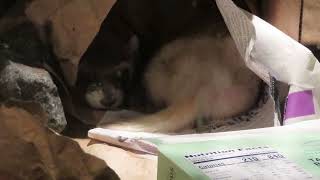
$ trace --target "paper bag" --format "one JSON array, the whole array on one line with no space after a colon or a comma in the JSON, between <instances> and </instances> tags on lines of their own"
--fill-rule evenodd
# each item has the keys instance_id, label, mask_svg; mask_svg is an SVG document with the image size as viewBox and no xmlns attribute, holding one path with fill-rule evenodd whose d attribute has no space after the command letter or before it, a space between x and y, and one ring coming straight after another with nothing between
<instances>
[{"instance_id":1,"label":"paper bag","mask_svg":"<svg viewBox=\"0 0 320 180\"><path fill-rule=\"evenodd\" d=\"M319 104L320 96L319 88L320 74L319 63L310 50L305 47L279 30L258 17L247 12L239 8L230 0L216 0L219 9L241 55L247 66L269 85L271 91L270 96L275 88L275 83L279 81L289 86L289 92L287 96L284 113L277 116L273 115L279 113L276 108L277 101L270 101L260 108L260 113L265 115L256 117L256 125L263 122L272 122L274 126L281 124L285 125L307 120L320 118ZM156 146L139 139L142 139L154 136L153 134L137 133L129 133L118 131L99 129L94 129L89 132L89 137L129 148L151 153L156 153ZM255 128L248 124L247 127Z\"/></svg>"}]
</instances>

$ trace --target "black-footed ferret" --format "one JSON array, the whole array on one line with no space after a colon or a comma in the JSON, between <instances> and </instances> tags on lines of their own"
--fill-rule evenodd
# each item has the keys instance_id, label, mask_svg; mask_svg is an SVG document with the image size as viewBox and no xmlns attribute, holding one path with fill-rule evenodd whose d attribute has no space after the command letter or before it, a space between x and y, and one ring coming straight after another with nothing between
<instances>
[{"instance_id":1,"label":"black-footed ferret","mask_svg":"<svg viewBox=\"0 0 320 180\"><path fill-rule=\"evenodd\" d=\"M195 119L205 117L209 117L214 121L223 121L224 119L239 115L249 110L256 103L259 92L260 79L250 70L246 66L237 49L234 42L229 33L206 32L197 34L189 37L179 38L165 45L154 57L148 66L144 77L146 88L153 102L157 104L164 104L165 108L153 114L146 115L123 122L118 122L104 126L105 128L122 130L166 133L171 132L175 132L192 126Z\"/></svg>"}]
</instances>

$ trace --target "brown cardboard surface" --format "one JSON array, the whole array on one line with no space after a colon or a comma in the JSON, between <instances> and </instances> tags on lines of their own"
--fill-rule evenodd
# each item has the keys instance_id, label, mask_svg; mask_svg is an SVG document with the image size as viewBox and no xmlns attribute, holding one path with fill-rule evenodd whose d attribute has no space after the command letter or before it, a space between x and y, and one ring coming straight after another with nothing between
<instances>
[{"instance_id":1,"label":"brown cardboard surface","mask_svg":"<svg viewBox=\"0 0 320 180\"><path fill-rule=\"evenodd\" d=\"M269 0L265 1L262 1L262 14L265 20L267 21L279 29L293 38L297 40L298 40L299 34L300 11L300 5L301 1L299 0Z\"/></svg>"},{"instance_id":2,"label":"brown cardboard surface","mask_svg":"<svg viewBox=\"0 0 320 180\"><path fill-rule=\"evenodd\" d=\"M299 28L300 20L302 20L301 38L301 42L305 44L320 44L320 24L318 18L320 15L320 1L316 0L303 0L303 6L302 19L300 19L301 7L301 0L267 0L262 2L262 13L264 18L269 22L290 36L297 40L299 36Z\"/></svg>"},{"instance_id":3,"label":"brown cardboard surface","mask_svg":"<svg viewBox=\"0 0 320 180\"><path fill-rule=\"evenodd\" d=\"M319 21L320 13L320 1L318 0L304 0L304 4L302 33L302 42L306 44L320 44L320 19Z\"/></svg>"},{"instance_id":4,"label":"brown cardboard surface","mask_svg":"<svg viewBox=\"0 0 320 180\"><path fill-rule=\"evenodd\" d=\"M75 139L79 144L84 151L99 158L106 162L108 166L112 167L112 168L120 178L122 180L156 180L157 174L157 157L152 155L139 154L122 149L117 147L111 146L102 142L92 141L88 139Z\"/></svg>"}]
</instances>

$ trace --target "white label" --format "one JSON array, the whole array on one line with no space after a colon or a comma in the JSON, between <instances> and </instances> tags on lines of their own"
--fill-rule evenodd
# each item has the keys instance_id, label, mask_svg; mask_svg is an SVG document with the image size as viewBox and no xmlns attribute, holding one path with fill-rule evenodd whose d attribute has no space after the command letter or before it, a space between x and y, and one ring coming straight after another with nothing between
<instances>
[{"instance_id":1,"label":"white label","mask_svg":"<svg viewBox=\"0 0 320 180\"><path fill-rule=\"evenodd\" d=\"M253 148L243 148L228 150L215 151L204 153L198 153L187 155L184 157L189 160L211 179L218 180L226 180L230 179L235 180L250 180L255 179L264 180L277 179L286 180L284 179L293 180L312 179L312 176L308 173L307 173L295 163L289 160L284 156L278 152L268 147L257 147Z\"/></svg>"}]
</instances>

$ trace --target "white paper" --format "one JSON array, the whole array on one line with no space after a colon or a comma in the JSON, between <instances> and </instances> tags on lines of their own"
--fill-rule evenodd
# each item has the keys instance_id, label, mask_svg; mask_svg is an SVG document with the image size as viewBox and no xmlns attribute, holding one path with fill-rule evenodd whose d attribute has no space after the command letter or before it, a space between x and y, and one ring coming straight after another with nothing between
<instances>
[{"instance_id":1,"label":"white paper","mask_svg":"<svg viewBox=\"0 0 320 180\"><path fill-rule=\"evenodd\" d=\"M231 0L216 0L217 5L234 40L240 53L244 59L248 67L267 83L269 74L274 77L279 81L283 82L291 86L289 91L290 103L286 112L284 124L289 124L301 121L319 118L320 116L319 102L320 98L320 67L319 63L311 51L296 41L273 26L258 17L238 8ZM290 96L291 93L296 93L297 88L300 92L296 95ZM311 98L306 95L310 90ZM306 103L307 107L308 108L302 109Z\"/></svg>"}]
</instances>

